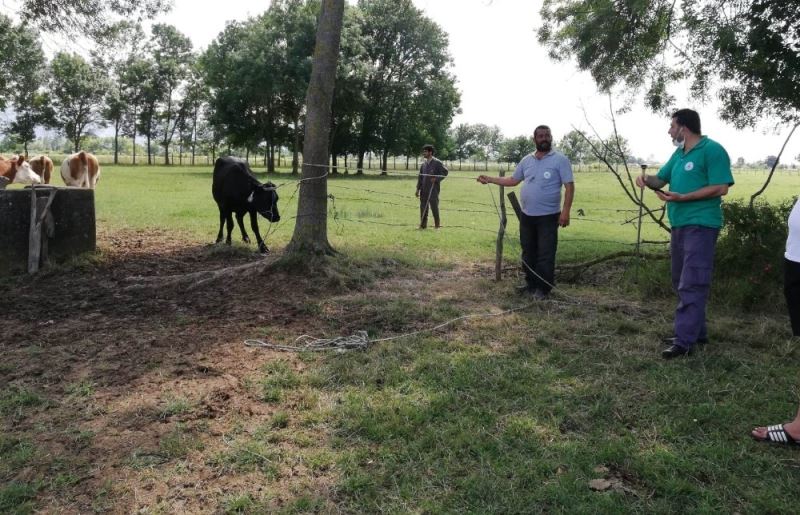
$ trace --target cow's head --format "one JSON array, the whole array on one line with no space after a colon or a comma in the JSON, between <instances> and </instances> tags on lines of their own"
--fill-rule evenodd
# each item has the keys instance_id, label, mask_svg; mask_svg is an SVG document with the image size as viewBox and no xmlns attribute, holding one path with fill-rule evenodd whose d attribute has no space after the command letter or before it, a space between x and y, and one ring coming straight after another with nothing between
<instances>
[{"instance_id":1,"label":"cow's head","mask_svg":"<svg viewBox=\"0 0 800 515\"><path fill-rule=\"evenodd\" d=\"M275 185L271 181L256 187L249 200L255 208L257 212L271 222L280 222L280 217L277 204L278 202L278 196Z\"/></svg>"},{"instance_id":2,"label":"cow's head","mask_svg":"<svg viewBox=\"0 0 800 515\"><path fill-rule=\"evenodd\" d=\"M42 180L40 176L34 172L29 163L25 160L24 156L19 156L14 164L11 165L16 167L16 173L13 182L27 184L41 184Z\"/></svg>"}]
</instances>

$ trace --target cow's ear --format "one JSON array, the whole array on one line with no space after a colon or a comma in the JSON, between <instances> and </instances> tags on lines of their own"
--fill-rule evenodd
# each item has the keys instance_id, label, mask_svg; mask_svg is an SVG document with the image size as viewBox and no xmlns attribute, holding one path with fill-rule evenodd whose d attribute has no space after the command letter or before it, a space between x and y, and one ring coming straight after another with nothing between
<instances>
[{"instance_id":1,"label":"cow's ear","mask_svg":"<svg viewBox=\"0 0 800 515\"><path fill-rule=\"evenodd\" d=\"M17 162L19 166L25 162L25 156L23 155L18 155Z\"/></svg>"}]
</instances>

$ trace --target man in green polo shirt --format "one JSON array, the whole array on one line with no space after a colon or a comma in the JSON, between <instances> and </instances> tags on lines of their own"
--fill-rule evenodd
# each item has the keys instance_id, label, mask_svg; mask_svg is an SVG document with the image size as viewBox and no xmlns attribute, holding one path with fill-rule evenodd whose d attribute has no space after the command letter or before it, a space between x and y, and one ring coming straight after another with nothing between
<instances>
[{"instance_id":1,"label":"man in green polo shirt","mask_svg":"<svg viewBox=\"0 0 800 515\"><path fill-rule=\"evenodd\" d=\"M716 240L722 225L721 198L734 183L728 154L720 144L702 135L699 114L691 109L680 109L673 114L668 132L677 148L667 163L654 175L637 177L637 186L654 188L659 199L667 203L667 212L671 227L671 262L672 284L680 299L675 313L674 336L665 340L670 346L662 351L662 357L667 359L692 353L695 344L707 342L705 311L712 275ZM660 190L668 184L669 191Z\"/></svg>"}]
</instances>

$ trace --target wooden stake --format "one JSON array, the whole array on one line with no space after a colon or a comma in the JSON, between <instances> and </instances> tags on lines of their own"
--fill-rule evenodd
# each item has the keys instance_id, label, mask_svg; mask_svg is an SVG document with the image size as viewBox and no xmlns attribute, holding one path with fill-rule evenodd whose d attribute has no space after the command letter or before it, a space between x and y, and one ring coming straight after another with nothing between
<instances>
[{"instance_id":1,"label":"wooden stake","mask_svg":"<svg viewBox=\"0 0 800 515\"><path fill-rule=\"evenodd\" d=\"M504 192L504 186L499 186L500 206L500 214L501 218L496 243L496 262L495 271L496 281L501 281L502 267L503 245L505 230L507 221ZM500 170L499 174L502 178L505 174L505 170Z\"/></svg>"},{"instance_id":2,"label":"wooden stake","mask_svg":"<svg viewBox=\"0 0 800 515\"><path fill-rule=\"evenodd\" d=\"M37 273L40 268L40 264L46 264L48 260L48 249L47 238L53 236L54 232L54 225L50 211L50 207L57 192L56 188L52 188L48 197L38 198L36 194L36 189L34 185L31 186L31 217L29 233L28 274Z\"/></svg>"}]
</instances>

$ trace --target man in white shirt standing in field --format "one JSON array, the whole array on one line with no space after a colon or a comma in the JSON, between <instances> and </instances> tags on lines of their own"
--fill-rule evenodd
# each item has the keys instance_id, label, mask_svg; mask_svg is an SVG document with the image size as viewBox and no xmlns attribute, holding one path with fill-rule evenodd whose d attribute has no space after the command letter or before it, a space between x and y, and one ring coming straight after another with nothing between
<instances>
[{"instance_id":1,"label":"man in white shirt standing in field","mask_svg":"<svg viewBox=\"0 0 800 515\"><path fill-rule=\"evenodd\" d=\"M539 125L534 132L534 142L537 150L521 160L511 177L492 177L480 175L477 180L483 184L488 183L512 187L523 183L520 195L522 212L520 223L520 239L522 250L522 262L526 283L520 290L531 294L537 299L545 299L554 286L555 263L558 227L568 227L570 220L570 211L574 197L574 182L571 164L566 156L552 149L552 136L550 128L545 125ZM563 185L565 191L563 206L561 204L561 191Z\"/></svg>"}]
</instances>

